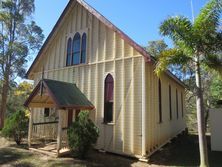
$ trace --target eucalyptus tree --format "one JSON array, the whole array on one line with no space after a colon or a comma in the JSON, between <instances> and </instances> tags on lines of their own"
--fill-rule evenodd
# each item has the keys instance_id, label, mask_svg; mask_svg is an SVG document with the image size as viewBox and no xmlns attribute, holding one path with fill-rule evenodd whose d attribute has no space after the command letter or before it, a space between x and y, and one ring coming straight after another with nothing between
<instances>
[{"instance_id":1,"label":"eucalyptus tree","mask_svg":"<svg viewBox=\"0 0 222 167\"><path fill-rule=\"evenodd\" d=\"M198 128L199 142L200 158L200 166L209 166L208 160L207 145L205 133L204 122L204 110L203 93L201 79L202 79L201 72L203 69L212 70L222 73L222 60L218 53L221 53L222 47L222 31L220 28L220 17L222 10L222 0L210 0L201 10L199 14L192 23L188 18L182 16L170 17L161 23L160 28L160 33L164 36L168 36L174 42L175 48L165 51L160 54L158 62L156 66L156 73L159 75L171 65L181 65L185 67L189 66L193 68L195 73L196 101L197 116Z\"/></svg>"},{"instance_id":2,"label":"eucalyptus tree","mask_svg":"<svg viewBox=\"0 0 222 167\"><path fill-rule=\"evenodd\" d=\"M4 120L6 109L7 99L10 81L18 76L22 77L25 73L25 67L28 60L30 54L33 54L36 50L40 48L44 37L42 33L42 29L38 26L36 24L33 20L32 14L33 14L35 8L34 4L34 0L0 0L0 78L2 81L1 87L2 87L1 97L0 116L1 117L0 122L0 128L4 127Z\"/></svg>"}]
</instances>

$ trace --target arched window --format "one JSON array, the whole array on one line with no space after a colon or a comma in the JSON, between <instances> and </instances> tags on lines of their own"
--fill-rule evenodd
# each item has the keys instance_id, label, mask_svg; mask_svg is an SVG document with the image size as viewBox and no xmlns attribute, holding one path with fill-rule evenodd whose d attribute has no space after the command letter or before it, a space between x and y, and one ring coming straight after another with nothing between
<instances>
[{"instance_id":1,"label":"arched window","mask_svg":"<svg viewBox=\"0 0 222 167\"><path fill-rule=\"evenodd\" d=\"M162 92L161 81L159 78L158 88L159 102L159 123L163 122L162 121Z\"/></svg>"},{"instance_id":2,"label":"arched window","mask_svg":"<svg viewBox=\"0 0 222 167\"><path fill-rule=\"evenodd\" d=\"M76 33L73 40L72 55L72 64L75 65L80 63L80 46L81 42L80 44L80 38L81 38L79 33Z\"/></svg>"},{"instance_id":3,"label":"arched window","mask_svg":"<svg viewBox=\"0 0 222 167\"><path fill-rule=\"evenodd\" d=\"M171 89L171 85L169 85L169 108L170 120L172 120L172 100Z\"/></svg>"},{"instance_id":4,"label":"arched window","mask_svg":"<svg viewBox=\"0 0 222 167\"><path fill-rule=\"evenodd\" d=\"M108 123L113 122L113 98L114 84L114 80L112 76L113 75L108 74L105 79L105 83L104 98L104 123Z\"/></svg>"},{"instance_id":5,"label":"arched window","mask_svg":"<svg viewBox=\"0 0 222 167\"><path fill-rule=\"evenodd\" d=\"M181 105L182 117L184 116L184 110L183 97L183 92L181 92Z\"/></svg>"},{"instance_id":6,"label":"arched window","mask_svg":"<svg viewBox=\"0 0 222 167\"><path fill-rule=\"evenodd\" d=\"M179 111L178 102L178 92L176 88L176 108L177 120L179 117L179 112L178 109Z\"/></svg>"},{"instance_id":7,"label":"arched window","mask_svg":"<svg viewBox=\"0 0 222 167\"><path fill-rule=\"evenodd\" d=\"M66 62L66 66L70 66L72 61L71 62L72 58L72 52L71 48L72 44L72 39L70 38L68 39L67 48L67 53Z\"/></svg>"},{"instance_id":8,"label":"arched window","mask_svg":"<svg viewBox=\"0 0 222 167\"><path fill-rule=\"evenodd\" d=\"M86 41L87 39L86 34L85 32L82 36L81 50L81 58L80 63L86 63Z\"/></svg>"}]
</instances>

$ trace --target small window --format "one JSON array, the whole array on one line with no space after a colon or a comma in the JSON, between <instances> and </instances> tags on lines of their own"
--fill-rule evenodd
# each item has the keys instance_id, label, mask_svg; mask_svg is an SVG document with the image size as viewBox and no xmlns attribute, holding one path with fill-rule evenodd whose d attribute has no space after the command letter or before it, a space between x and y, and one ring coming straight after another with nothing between
<instances>
[{"instance_id":1,"label":"small window","mask_svg":"<svg viewBox=\"0 0 222 167\"><path fill-rule=\"evenodd\" d=\"M76 33L73 40L72 56L72 64L75 65L80 63L80 46L81 42L80 44L80 38L81 38L79 33Z\"/></svg>"},{"instance_id":2,"label":"small window","mask_svg":"<svg viewBox=\"0 0 222 167\"><path fill-rule=\"evenodd\" d=\"M176 88L176 107L177 119L179 118L179 113L178 108L179 110L178 101L178 92Z\"/></svg>"},{"instance_id":3,"label":"small window","mask_svg":"<svg viewBox=\"0 0 222 167\"><path fill-rule=\"evenodd\" d=\"M86 43L87 37L86 39L86 34L85 32L82 36L81 52L81 59L80 63L86 63Z\"/></svg>"},{"instance_id":4,"label":"small window","mask_svg":"<svg viewBox=\"0 0 222 167\"><path fill-rule=\"evenodd\" d=\"M112 75L108 74L105 80L105 86L104 97L105 95L104 104L104 123L108 123L113 122L113 97L114 81Z\"/></svg>"},{"instance_id":5,"label":"small window","mask_svg":"<svg viewBox=\"0 0 222 167\"><path fill-rule=\"evenodd\" d=\"M184 115L184 106L183 101L184 103L183 98L183 92L181 92L181 106L182 118Z\"/></svg>"},{"instance_id":6,"label":"small window","mask_svg":"<svg viewBox=\"0 0 222 167\"><path fill-rule=\"evenodd\" d=\"M159 123L163 122L162 121L162 92L161 81L159 78L158 88L159 102Z\"/></svg>"},{"instance_id":7,"label":"small window","mask_svg":"<svg viewBox=\"0 0 222 167\"><path fill-rule=\"evenodd\" d=\"M49 117L50 109L51 108L45 108L44 111L44 117Z\"/></svg>"},{"instance_id":8,"label":"small window","mask_svg":"<svg viewBox=\"0 0 222 167\"><path fill-rule=\"evenodd\" d=\"M69 38L67 46L67 55L66 62L66 66L70 66L72 61L72 53L71 48L72 44L72 40L73 39Z\"/></svg>"},{"instance_id":9,"label":"small window","mask_svg":"<svg viewBox=\"0 0 222 167\"><path fill-rule=\"evenodd\" d=\"M172 97L171 92L171 85L169 85L169 110L170 120L172 120L172 98L171 95Z\"/></svg>"}]
</instances>

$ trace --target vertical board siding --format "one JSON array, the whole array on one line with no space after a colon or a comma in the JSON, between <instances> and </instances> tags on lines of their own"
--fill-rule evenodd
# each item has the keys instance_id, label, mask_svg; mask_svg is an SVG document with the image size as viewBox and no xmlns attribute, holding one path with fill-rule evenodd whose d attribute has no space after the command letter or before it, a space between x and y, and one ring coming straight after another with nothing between
<instances>
[{"instance_id":1,"label":"vertical board siding","mask_svg":"<svg viewBox=\"0 0 222 167\"><path fill-rule=\"evenodd\" d=\"M147 65L146 69L147 77L146 79L148 84L148 97L147 102L149 106L147 107L148 113L146 118L147 120L148 128L147 133L148 133L146 141L147 141L147 145L146 146L147 150L147 154L152 153L155 149L163 144L168 140L176 135L186 128L185 120L182 116L181 112L181 101L178 97L179 119L177 119L176 110L176 90L177 88L179 94L179 92L184 92L184 88L183 88L165 74L163 74L160 76L162 88L162 106L163 122L159 124L158 117L159 119L158 104L158 79L154 72L154 67L150 66ZM172 100L172 120L170 120L169 113L169 83L171 86L172 95L171 93Z\"/></svg>"}]
</instances>

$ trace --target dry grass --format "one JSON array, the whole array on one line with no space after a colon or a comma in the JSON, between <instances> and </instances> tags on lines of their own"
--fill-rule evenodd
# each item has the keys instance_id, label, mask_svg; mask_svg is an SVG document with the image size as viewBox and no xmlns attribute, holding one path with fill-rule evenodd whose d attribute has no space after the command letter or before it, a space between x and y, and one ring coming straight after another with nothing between
<instances>
[{"instance_id":1,"label":"dry grass","mask_svg":"<svg viewBox=\"0 0 222 167\"><path fill-rule=\"evenodd\" d=\"M198 144L196 135L191 135L187 136L181 136L173 141L172 143L167 145L162 149L154 154L150 157L149 164L140 162L137 160L119 156L111 154L101 153L94 151L91 152L86 160L80 160L73 158L68 157L66 158L54 158L27 150L27 146L23 145L19 147L12 142L0 137L0 166L15 167L55 167L59 166L66 167L122 167L120 166L126 167L130 166L137 167L146 167L151 166L155 167L160 166L198 166L199 162ZM209 152L210 165L214 167L221 166L222 162L222 152Z\"/></svg>"}]
</instances>

